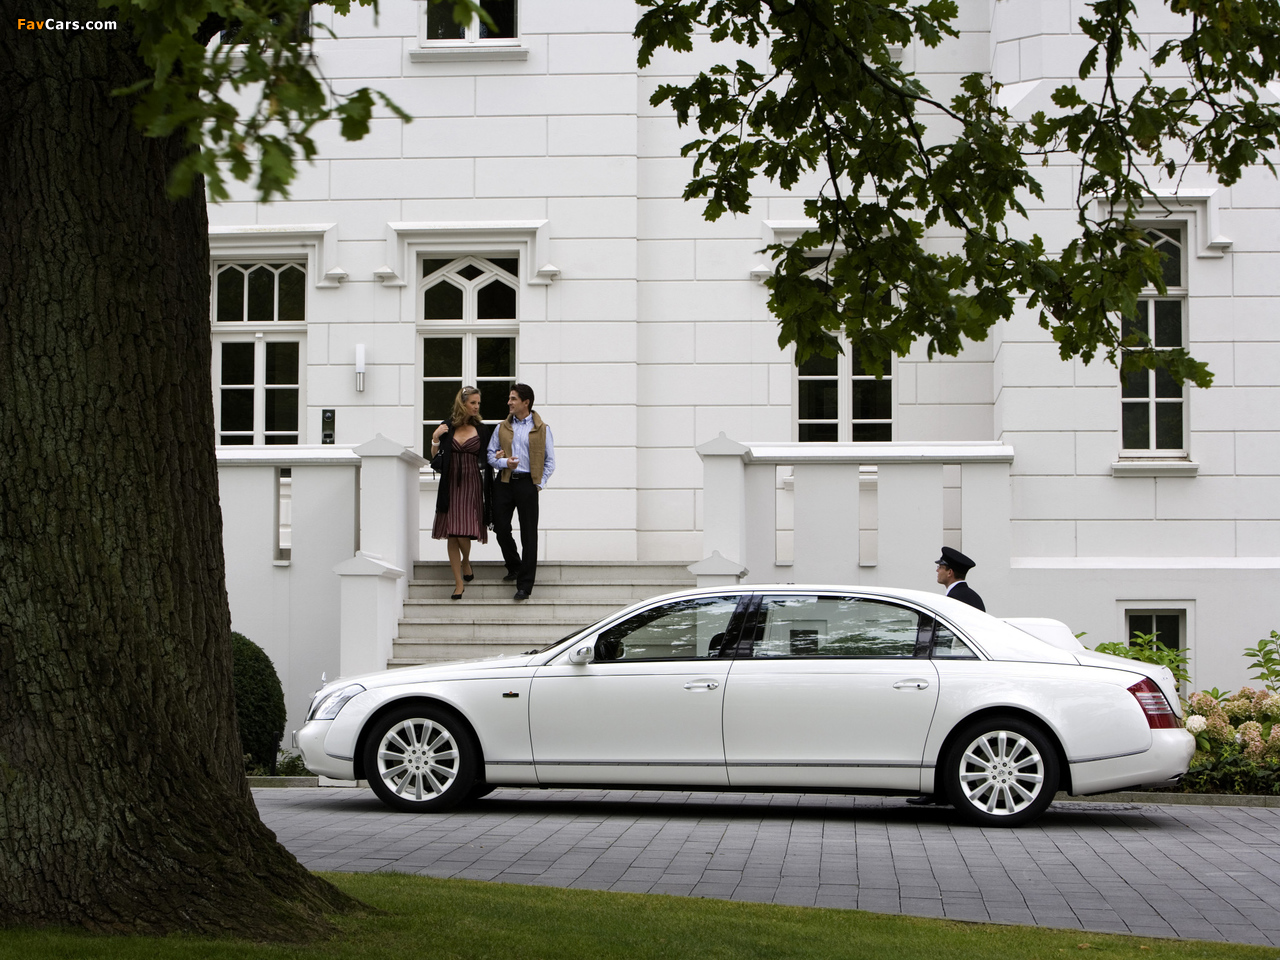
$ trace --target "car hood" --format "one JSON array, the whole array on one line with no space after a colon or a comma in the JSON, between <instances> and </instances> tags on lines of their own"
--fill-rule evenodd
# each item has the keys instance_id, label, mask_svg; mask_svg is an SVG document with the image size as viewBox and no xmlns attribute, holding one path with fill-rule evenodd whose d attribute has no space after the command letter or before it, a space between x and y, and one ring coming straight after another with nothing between
<instances>
[{"instance_id":1,"label":"car hood","mask_svg":"<svg viewBox=\"0 0 1280 960\"><path fill-rule=\"evenodd\" d=\"M1150 678L1159 686L1177 716L1181 719L1183 715L1176 681L1172 672L1166 667L1114 655L1084 649L1075 653L1076 660L1086 666L1096 666L1127 671Z\"/></svg>"},{"instance_id":2,"label":"car hood","mask_svg":"<svg viewBox=\"0 0 1280 960\"><path fill-rule=\"evenodd\" d=\"M367 674L344 677L328 682L317 691L314 697L319 698L352 684L358 684L368 689L402 685L408 683L424 683L442 680L474 678L529 666L535 657L530 654L502 655L482 659L451 661L418 666L396 668Z\"/></svg>"}]
</instances>

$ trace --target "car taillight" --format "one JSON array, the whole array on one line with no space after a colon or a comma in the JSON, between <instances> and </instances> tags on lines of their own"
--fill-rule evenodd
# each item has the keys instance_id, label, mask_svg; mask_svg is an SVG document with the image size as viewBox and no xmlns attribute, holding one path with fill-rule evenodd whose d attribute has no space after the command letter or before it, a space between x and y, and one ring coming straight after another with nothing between
<instances>
[{"instance_id":1,"label":"car taillight","mask_svg":"<svg viewBox=\"0 0 1280 960\"><path fill-rule=\"evenodd\" d=\"M1156 729L1179 727L1178 720L1165 696L1156 683L1150 679L1146 678L1128 688L1140 704L1151 728Z\"/></svg>"}]
</instances>

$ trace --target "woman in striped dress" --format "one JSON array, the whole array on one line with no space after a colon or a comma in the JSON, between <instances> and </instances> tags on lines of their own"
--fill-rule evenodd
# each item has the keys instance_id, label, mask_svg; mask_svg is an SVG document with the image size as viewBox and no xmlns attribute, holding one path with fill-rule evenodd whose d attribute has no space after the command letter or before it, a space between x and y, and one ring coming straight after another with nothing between
<instances>
[{"instance_id":1,"label":"woman in striped dress","mask_svg":"<svg viewBox=\"0 0 1280 960\"><path fill-rule=\"evenodd\" d=\"M461 599L466 583L474 579L469 557L472 541L487 542L487 528L491 522L490 496L492 492L493 472L485 455L492 429L480 420L480 392L476 387L466 386L457 394L450 419L441 423L433 433L430 454L433 468L440 476L432 538L447 540L448 555L455 582L454 600Z\"/></svg>"}]
</instances>

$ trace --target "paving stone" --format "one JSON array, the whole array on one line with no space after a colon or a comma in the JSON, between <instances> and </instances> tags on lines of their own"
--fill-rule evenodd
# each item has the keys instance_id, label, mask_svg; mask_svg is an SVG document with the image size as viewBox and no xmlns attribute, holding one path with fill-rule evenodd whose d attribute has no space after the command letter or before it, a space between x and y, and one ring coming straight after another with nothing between
<instances>
[{"instance_id":1,"label":"paving stone","mask_svg":"<svg viewBox=\"0 0 1280 960\"><path fill-rule=\"evenodd\" d=\"M962 826L947 807L910 808L897 798L502 789L464 811L415 817L389 813L364 789L280 788L253 791L265 823L310 869L361 872L390 871L530 884L699 896L1025 924L1066 929L1280 945L1280 822L1280 809L1056 802L1038 823L1013 831Z\"/></svg>"}]
</instances>

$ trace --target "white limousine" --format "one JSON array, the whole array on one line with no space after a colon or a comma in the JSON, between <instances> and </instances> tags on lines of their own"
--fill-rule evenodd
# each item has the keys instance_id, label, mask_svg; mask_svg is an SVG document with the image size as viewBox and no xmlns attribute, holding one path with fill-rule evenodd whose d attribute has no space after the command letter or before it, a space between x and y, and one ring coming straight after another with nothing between
<instances>
[{"instance_id":1,"label":"white limousine","mask_svg":"<svg viewBox=\"0 0 1280 960\"><path fill-rule=\"evenodd\" d=\"M775 585L691 590L639 602L536 652L481 660L399 669L329 683L316 694L296 741L310 770L335 779L366 779L385 804L402 811L436 813L505 785L932 795L974 824L1016 826L1040 816L1060 788L1076 796L1167 782L1185 773L1195 742L1183 727L1175 680L1168 669L1089 651L1054 621L1002 621L952 599L916 591L857 587Z\"/></svg>"}]
</instances>

